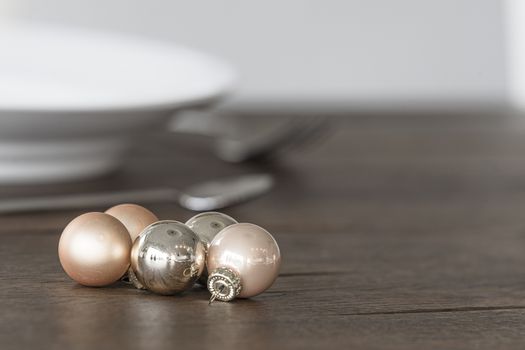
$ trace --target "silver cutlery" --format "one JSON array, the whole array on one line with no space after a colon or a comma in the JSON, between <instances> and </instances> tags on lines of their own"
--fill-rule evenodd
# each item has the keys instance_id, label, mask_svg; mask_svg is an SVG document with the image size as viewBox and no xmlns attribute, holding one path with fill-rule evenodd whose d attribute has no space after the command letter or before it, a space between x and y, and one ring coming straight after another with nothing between
<instances>
[{"instance_id":1,"label":"silver cutlery","mask_svg":"<svg viewBox=\"0 0 525 350\"><path fill-rule=\"evenodd\" d=\"M330 117L323 117L301 116L266 120L255 123L250 120L243 119L242 116L222 114L216 115L194 112L189 114L176 117L169 128L174 132L195 134L213 137L217 139L215 145L215 152L218 157L226 162L238 163L267 158L294 148L302 146L314 141L328 131L331 123Z\"/></svg>"},{"instance_id":2,"label":"silver cutlery","mask_svg":"<svg viewBox=\"0 0 525 350\"><path fill-rule=\"evenodd\" d=\"M182 190L171 188L158 188L95 193L74 194L13 198L0 200L0 213L8 213L32 211L46 211L60 209L80 209L115 205L121 203L131 202L138 203L175 202L187 209L195 211L205 211L214 210L237 204L268 192L272 188L274 181L272 176L268 174L249 174L214 180L196 184Z\"/></svg>"},{"instance_id":3,"label":"silver cutlery","mask_svg":"<svg viewBox=\"0 0 525 350\"><path fill-rule=\"evenodd\" d=\"M329 125L329 118L321 117L297 117L289 120L277 128L249 133L245 136L239 139L227 138L220 138L216 143L215 152L219 158L227 162L238 163L267 158L284 151L304 145L313 140L327 130Z\"/></svg>"}]
</instances>

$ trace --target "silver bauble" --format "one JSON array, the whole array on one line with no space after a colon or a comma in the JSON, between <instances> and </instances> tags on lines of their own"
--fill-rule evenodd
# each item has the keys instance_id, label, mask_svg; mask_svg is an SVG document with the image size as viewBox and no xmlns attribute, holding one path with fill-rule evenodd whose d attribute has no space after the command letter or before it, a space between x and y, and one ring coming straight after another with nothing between
<instances>
[{"instance_id":1,"label":"silver bauble","mask_svg":"<svg viewBox=\"0 0 525 350\"><path fill-rule=\"evenodd\" d=\"M176 221L166 220L153 223L145 229L134 242L131 253L131 266L138 281L147 289L158 294L169 295L175 294L190 289L202 273L205 266L205 247L197 235L186 225Z\"/></svg>"},{"instance_id":2,"label":"silver bauble","mask_svg":"<svg viewBox=\"0 0 525 350\"><path fill-rule=\"evenodd\" d=\"M196 215L189 219L185 224L194 231L205 245L207 250L214 237L224 228L233 224L237 223L237 221L228 215L218 212L205 212ZM198 282L206 287L208 275L206 267L198 281Z\"/></svg>"}]
</instances>

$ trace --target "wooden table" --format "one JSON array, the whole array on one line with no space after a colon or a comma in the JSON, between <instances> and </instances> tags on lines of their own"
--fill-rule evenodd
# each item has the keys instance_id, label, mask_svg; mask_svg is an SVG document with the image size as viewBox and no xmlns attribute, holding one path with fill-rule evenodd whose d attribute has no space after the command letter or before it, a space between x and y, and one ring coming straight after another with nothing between
<instances>
[{"instance_id":1,"label":"wooden table","mask_svg":"<svg viewBox=\"0 0 525 350\"><path fill-rule=\"evenodd\" d=\"M121 284L106 288L88 288L77 285L64 274L57 259L57 244L62 228L80 212L74 211L5 215L0 218L0 346L2 350L28 348L95 349L179 349L211 347L218 349L337 348L404 349L523 348L525 344L525 122L509 117L465 115L428 116L415 114L406 116L352 116L336 119L332 134L313 147L285 154L277 163L230 165L217 160L210 152L210 142L204 138L162 136L142 140L122 171L106 178L80 184L1 188L0 196L88 191L168 185L182 186L210 178L256 171L269 171L276 175L277 186L271 193L259 199L224 211L239 220L260 224L273 233L281 247L284 260L280 277L269 291L252 299L208 305L208 292L199 287L181 296L162 297ZM192 214L171 203L161 203L149 207L164 219L187 220Z\"/></svg>"}]
</instances>

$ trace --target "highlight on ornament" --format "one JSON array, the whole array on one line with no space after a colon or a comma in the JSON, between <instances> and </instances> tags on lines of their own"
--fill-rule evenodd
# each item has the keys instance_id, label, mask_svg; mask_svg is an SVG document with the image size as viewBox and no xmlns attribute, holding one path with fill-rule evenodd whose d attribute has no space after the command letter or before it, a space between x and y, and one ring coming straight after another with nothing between
<instances>
[{"instance_id":1,"label":"highlight on ornament","mask_svg":"<svg viewBox=\"0 0 525 350\"><path fill-rule=\"evenodd\" d=\"M60 262L67 275L80 284L91 287L103 287L119 281L129 281L136 289L145 289L161 295L173 295L189 290L197 282L207 288L211 294L210 301L230 301L236 298L249 298L264 292L274 283L279 273L281 258L279 247L272 235L262 227L248 223L239 223L233 218L220 212L206 212L195 215L184 223L173 220L161 220L149 210L136 204L121 204L108 209L105 213L93 212L81 215L70 222L63 231L59 241L58 253Z\"/></svg>"}]
</instances>

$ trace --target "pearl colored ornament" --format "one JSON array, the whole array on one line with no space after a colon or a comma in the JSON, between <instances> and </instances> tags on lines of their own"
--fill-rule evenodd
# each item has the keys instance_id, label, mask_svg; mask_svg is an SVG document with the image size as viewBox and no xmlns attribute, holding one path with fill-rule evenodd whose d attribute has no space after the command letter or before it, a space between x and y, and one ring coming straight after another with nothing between
<instances>
[{"instance_id":1,"label":"pearl colored ornament","mask_svg":"<svg viewBox=\"0 0 525 350\"><path fill-rule=\"evenodd\" d=\"M189 219L185 224L196 233L204 244L208 251L211 242L216 235L224 228L233 224L237 223L237 221L228 215L218 212L205 212L196 215ZM203 285L206 285L208 274L206 266L198 282Z\"/></svg>"},{"instance_id":2,"label":"pearl colored ornament","mask_svg":"<svg viewBox=\"0 0 525 350\"><path fill-rule=\"evenodd\" d=\"M105 213L117 218L127 229L133 242L146 227L155 222L159 221L156 215L144 207L134 204L120 204L108 209ZM130 283L138 289L145 289L143 285L138 280L130 267L126 273L121 278L122 281L126 283Z\"/></svg>"},{"instance_id":3,"label":"pearl colored ornament","mask_svg":"<svg viewBox=\"0 0 525 350\"><path fill-rule=\"evenodd\" d=\"M191 229L182 223L170 220L164 220L155 223L147 227L139 236L134 243L131 252L131 266L137 279L144 287L153 292L166 295L176 294L192 287L195 282L201 275L205 265L205 246Z\"/></svg>"},{"instance_id":4,"label":"pearl colored ornament","mask_svg":"<svg viewBox=\"0 0 525 350\"><path fill-rule=\"evenodd\" d=\"M132 243L128 232L124 225L117 219L105 213L93 212L81 215L70 222L64 230L60 238L58 249L60 263L65 271L72 279L85 286L104 286L116 282L128 269L130 262L130 252Z\"/></svg>"},{"instance_id":5,"label":"pearl colored ornament","mask_svg":"<svg viewBox=\"0 0 525 350\"><path fill-rule=\"evenodd\" d=\"M159 221L156 215L144 207L134 204L120 204L108 209L105 213L110 215L116 218L124 224L130 235L133 242L146 227L155 222Z\"/></svg>"},{"instance_id":6,"label":"pearl colored ornament","mask_svg":"<svg viewBox=\"0 0 525 350\"><path fill-rule=\"evenodd\" d=\"M215 236L209 247L207 261L207 266L210 273L207 286L212 295L210 303L214 300L229 301L236 297L246 298L258 295L270 287L278 276L281 260L280 250L275 240L269 232L259 226L248 223L239 223L228 226Z\"/></svg>"}]
</instances>

